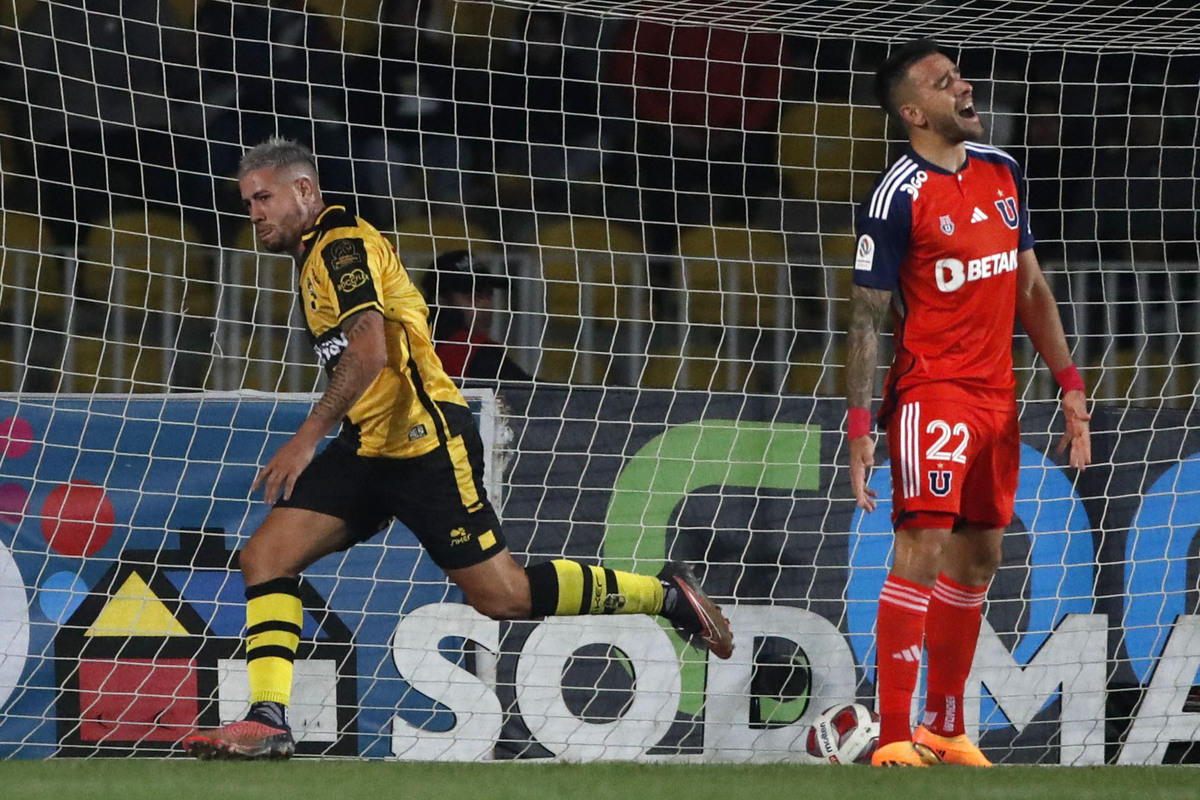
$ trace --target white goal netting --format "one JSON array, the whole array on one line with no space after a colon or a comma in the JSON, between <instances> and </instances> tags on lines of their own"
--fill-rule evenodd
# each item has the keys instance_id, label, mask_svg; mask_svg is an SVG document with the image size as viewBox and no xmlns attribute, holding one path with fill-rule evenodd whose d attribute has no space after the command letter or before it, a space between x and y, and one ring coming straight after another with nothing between
<instances>
[{"instance_id":1,"label":"white goal netting","mask_svg":"<svg viewBox=\"0 0 1200 800\"><path fill-rule=\"evenodd\" d=\"M278 132L314 147L325 193L382 229L443 320L455 314L495 341L528 380L497 382L460 364L489 448L490 484L515 552L654 572L665 557L690 560L733 619L740 647L732 662L711 663L650 621L570 621L501 625L474 616L400 527L307 572L294 710L302 754L413 758L805 760L805 726L829 704L874 698L872 619L890 545L887 510L856 514L843 465L841 381L855 207L900 145L871 98L872 72L893 44L924 34L940 40L973 84L992 142L1025 165L1038 255L1058 296L1076 360L1096 402L1096 466L1077 476L1054 455L1056 385L1022 336L1015 344L1024 435L1022 487L1003 565L990 593L966 720L989 754L1001 762L1190 763L1200 730L1200 635L1196 588L1200 493L1197 141L1200 13L1184 2L468 2L464 0L311 0L301 3L2 0L0 33L0 757L171 753L187 728L241 715L246 697L241 579L231 561L265 511L246 495L255 471L302 419L321 380L298 319L291 261L257 251L233 178L242 149ZM506 279L464 312L431 291L434 257L460 249ZM887 500L887 468L872 478Z\"/></svg>"}]
</instances>

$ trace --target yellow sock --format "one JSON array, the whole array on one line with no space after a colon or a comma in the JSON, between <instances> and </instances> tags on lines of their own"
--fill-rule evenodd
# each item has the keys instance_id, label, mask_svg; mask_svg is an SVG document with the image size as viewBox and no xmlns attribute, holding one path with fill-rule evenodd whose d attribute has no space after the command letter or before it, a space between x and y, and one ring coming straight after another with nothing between
<instances>
[{"instance_id":1,"label":"yellow sock","mask_svg":"<svg viewBox=\"0 0 1200 800\"><path fill-rule=\"evenodd\" d=\"M247 587L247 668L252 702L270 701L288 705L290 700L294 660L302 628L303 610L298 592L300 580L292 578L281 578Z\"/></svg>"},{"instance_id":2,"label":"yellow sock","mask_svg":"<svg viewBox=\"0 0 1200 800\"><path fill-rule=\"evenodd\" d=\"M642 614L657 615L662 610L663 588L658 578L581 564L567 559L536 564L526 569L530 582L532 613L534 617L577 615L620 614Z\"/></svg>"}]
</instances>

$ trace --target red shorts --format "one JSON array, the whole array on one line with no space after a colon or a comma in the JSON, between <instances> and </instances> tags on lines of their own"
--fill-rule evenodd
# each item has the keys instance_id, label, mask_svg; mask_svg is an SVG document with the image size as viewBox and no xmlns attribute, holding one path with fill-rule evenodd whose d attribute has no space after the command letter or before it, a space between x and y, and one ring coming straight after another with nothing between
<instances>
[{"instance_id":1,"label":"red shorts","mask_svg":"<svg viewBox=\"0 0 1200 800\"><path fill-rule=\"evenodd\" d=\"M950 526L962 521L992 528L1005 528L1012 520L1020 463L1020 435L1016 406L1002 410L966 405L958 401L925 400L902 400L889 419L887 434L893 489L893 525L896 529L930 527L930 514Z\"/></svg>"}]
</instances>

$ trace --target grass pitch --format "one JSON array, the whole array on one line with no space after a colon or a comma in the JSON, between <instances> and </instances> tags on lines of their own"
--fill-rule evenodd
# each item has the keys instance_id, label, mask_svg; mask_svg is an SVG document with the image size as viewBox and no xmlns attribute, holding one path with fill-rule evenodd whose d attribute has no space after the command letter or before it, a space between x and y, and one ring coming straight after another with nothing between
<instances>
[{"instance_id":1,"label":"grass pitch","mask_svg":"<svg viewBox=\"0 0 1200 800\"><path fill-rule=\"evenodd\" d=\"M543 800L618 798L626 800L782 800L788 798L869 798L877 800L1001 800L1138 798L1142 800L1193 800L1200 795L1200 770L1186 767L1112 767L1078 768L1003 766L988 771L949 767L913 770L854 767L784 765L638 764L626 763L583 764L533 763L457 764L298 760L281 763L244 763L138 759L134 760L61 760L0 762L0 796L6 800L142 800L186 800L193 798L232 800L255 797L340 800L398 798L406 800Z\"/></svg>"}]
</instances>

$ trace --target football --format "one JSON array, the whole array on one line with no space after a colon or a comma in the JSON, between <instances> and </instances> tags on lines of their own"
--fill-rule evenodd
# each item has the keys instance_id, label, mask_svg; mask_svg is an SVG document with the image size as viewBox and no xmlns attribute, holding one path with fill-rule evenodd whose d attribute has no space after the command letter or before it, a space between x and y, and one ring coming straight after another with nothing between
<instances>
[{"instance_id":1,"label":"football","mask_svg":"<svg viewBox=\"0 0 1200 800\"><path fill-rule=\"evenodd\" d=\"M819 714L807 733L806 748L809 755L826 762L843 765L858 764L868 764L878 744L879 730L879 716L874 712L858 702L831 706Z\"/></svg>"}]
</instances>

